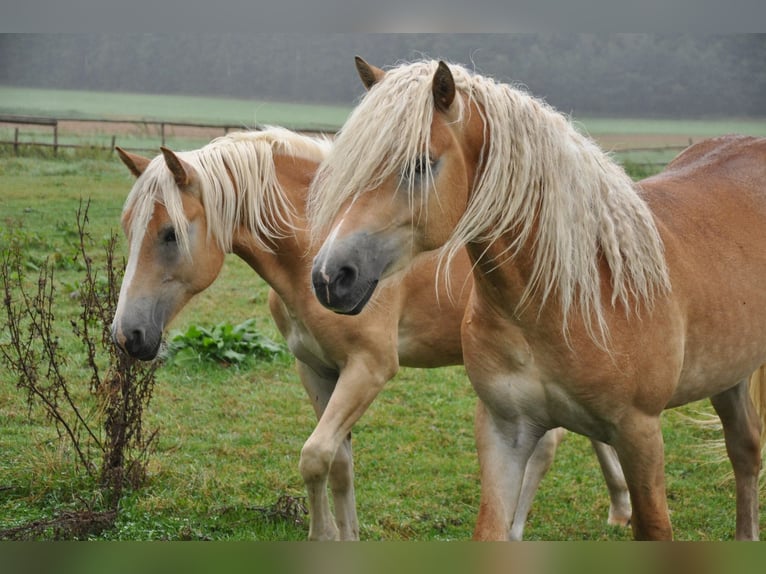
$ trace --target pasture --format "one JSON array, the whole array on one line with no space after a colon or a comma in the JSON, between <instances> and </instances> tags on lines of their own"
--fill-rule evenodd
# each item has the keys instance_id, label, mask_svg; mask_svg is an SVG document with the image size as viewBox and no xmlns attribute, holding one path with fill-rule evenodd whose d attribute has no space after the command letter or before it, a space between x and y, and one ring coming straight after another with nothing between
<instances>
[{"instance_id":1,"label":"pasture","mask_svg":"<svg viewBox=\"0 0 766 574\"><path fill-rule=\"evenodd\" d=\"M161 119L167 121L187 121L238 124L245 128L264 123L272 123L280 125L321 125L336 126L342 123L349 110L343 106L323 106L253 100L190 96L170 96L132 93L105 93L70 90L47 90L0 86L0 113L80 118L147 119Z\"/></svg>"},{"instance_id":2,"label":"pasture","mask_svg":"<svg viewBox=\"0 0 766 574\"><path fill-rule=\"evenodd\" d=\"M154 453L150 454L148 484L124 496L115 527L93 537L102 540L304 540L309 526L300 509L305 494L298 468L299 451L315 425L314 415L289 359L232 366L209 363L161 366L145 426L159 431ZM357 500L362 540L465 540L471 536L479 501L478 467L473 441L474 394L461 367L432 370L402 369L353 430ZM55 254L63 263L71 257L75 215L81 198L91 200L89 229L98 252L100 241L112 231L120 233L119 253L127 249L119 227L120 210L134 179L115 156L63 153L56 157L14 157L5 149L0 157L0 227L0 247L5 249L12 228L25 241L31 273L43 258ZM0 531L30 520L40 520L78 505L94 491L93 485L75 474L73 456L37 407L30 408L4 367L0 372ZM713 411L706 401L665 413L663 417L668 495L677 540L732 540L734 533L734 488L716 424L701 426L690 419L707 419ZM541 484L524 536L529 540L629 540L629 531L605 525L608 503L604 482L587 440L570 433L561 445L552 469ZM218 280L187 307L171 326L180 331L193 324L211 326L225 320L235 324L253 318L262 334L281 340L266 308L267 286L240 260L230 255ZM72 348L68 368L86 372L72 336L65 328L78 309L70 294L82 270L64 263L56 268L56 318L63 324L61 344ZM646 146L647 133L610 132L607 127L582 121L596 138L601 134ZM705 129L669 123L653 134L657 138L697 138ZM708 121L705 136L737 130L740 125ZM300 124L280 118L246 118L242 122ZM750 126L766 135L766 122L752 122ZM199 121L211 120L194 113L194 102L187 113ZM6 113L10 101L6 90L0 94ZM113 109L93 109L95 115L114 113Z\"/></svg>"}]
</instances>

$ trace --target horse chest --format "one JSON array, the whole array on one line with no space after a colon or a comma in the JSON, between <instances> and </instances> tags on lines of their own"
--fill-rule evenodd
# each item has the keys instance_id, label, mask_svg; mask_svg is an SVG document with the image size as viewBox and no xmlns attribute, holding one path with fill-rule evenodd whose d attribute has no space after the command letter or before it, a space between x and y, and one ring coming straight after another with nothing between
<instances>
[{"instance_id":1,"label":"horse chest","mask_svg":"<svg viewBox=\"0 0 766 574\"><path fill-rule=\"evenodd\" d=\"M317 339L301 320L291 314L289 324L289 329L283 333L289 348L298 361L303 362L320 375L329 376L337 376L338 366L328 357L323 347Z\"/></svg>"},{"instance_id":2,"label":"horse chest","mask_svg":"<svg viewBox=\"0 0 766 574\"><path fill-rule=\"evenodd\" d=\"M552 373L545 355L530 347L519 331L505 330L501 333L483 329L473 334L469 324L464 348L466 369L478 395L487 406L500 417L510 420L523 416L546 428L562 426L587 435L607 438L604 419L592 405L587 404L566 384L572 381L561 380ZM505 341L504 345L498 345L497 341Z\"/></svg>"},{"instance_id":3,"label":"horse chest","mask_svg":"<svg viewBox=\"0 0 766 574\"><path fill-rule=\"evenodd\" d=\"M524 370L500 372L496 371L493 375L485 377L471 376L472 382L478 395L491 410L504 419L513 420L522 417L544 428L565 427L573 431L603 440L609 440L609 428L604 419L582 402L563 385L551 380L542 380L537 372Z\"/></svg>"}]
</instances>

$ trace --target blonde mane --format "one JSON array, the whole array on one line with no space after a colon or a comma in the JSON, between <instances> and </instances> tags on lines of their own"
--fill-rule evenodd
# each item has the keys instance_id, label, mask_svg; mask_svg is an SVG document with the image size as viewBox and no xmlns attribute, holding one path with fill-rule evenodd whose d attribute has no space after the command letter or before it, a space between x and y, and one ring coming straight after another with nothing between
<instances>
[{"instance_id":1,"label":"blonde mane","mask_svg":"<svg viewBox=\"0 0 766 574\"><path fill-rule=\"evenodd\" d=\"M280 188L274 166L274 155L283 154L321 162L326 156L331 146L330 140L305 136L282 128L270 127L260 131L234 132L214 140L200 149L177 153L178 157L193 167L199 179L199 189L207 220L208 236L216 240L220 248L227 252L231 251L233 231L242 225L251 232L263 249L270 251L269 240L276 240L291 232L295 210ZM130 240L142 236L153 214L155 203L164 204L176 232L176 237L182 252L189 256L188 221L184 212L180 192L162 155L154 158L132 188L123 209L124 224Z\"/></svg>"},{"instance_id":2,"label":"blonde mane","mask_svg":"<svg viewBox=\"0 0 766 574\"><path fill-rule=\"evenodd\" d=\"M524 307L533 295L540 295L543 303L554 293L558 295L566 324L570 309L577 303L591 335L607 336L600 285L599 260L602 256L611 270L611 306L622 303L628 310L642 302L650 305L655 295L670 289L663 245L650 210L637 192L631 178L591 140L576 131L568 119L541 101L516 88L470 72L461 66L449 65L459 94L453 103L456 127L461 125L473 101L484 124L483 168L477 173L466 210L442 251L445 270L458 252L468 243L494 244L514 234L496 263L515 256L521 248L533 246L533 265L530 279L517 306ZM315 234L326 228L346 201L379 185L393 174L407 174L407 164L427 155L434 104L430 85L439 62L429 61L403 65L389 71L362 99L336 138L333 149L315 178L308 210ZM405 182L414 203L414 181ZM427 188L434 192L428 173Z\"/></svg>"}]
</instances>

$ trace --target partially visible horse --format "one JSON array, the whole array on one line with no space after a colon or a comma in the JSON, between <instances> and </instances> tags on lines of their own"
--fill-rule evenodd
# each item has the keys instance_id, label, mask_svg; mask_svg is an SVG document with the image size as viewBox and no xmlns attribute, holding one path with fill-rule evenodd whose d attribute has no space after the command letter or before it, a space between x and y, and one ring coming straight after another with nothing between
<instances>
[{"instance_id":1,"label":"partially visible horse","mask_svg":"<svg viewBox=\"0 0 766 574\"><path fill-rule=\"evenodd\" d=\"M475 283L461 333L466 370L481 401L476 427L483 493L474 536L480 539L506 539L518 504L524 468L541 435L559 425L615 447L628 482L633 508L632 528L636 539L672 539L665 489L663 441L659 416L664 409L709 397L722 422L727 450L735 472L737 499L736 538L758 539L758 479L761 466L760 420L748 393L748 376L766 360L766 232L766 183L766 139L730 135L692 145L657 175L635 184L622 168L555 110L523 91L444 62L421 61L385 71L357 59L357 68L368 92L346 122L315 179L309 213L314 229L328 234L315 260L312 276L316 294L325 305L341 313L359 313L382 278L406 267L419 252L441 248L443 267L449 270L467 247ZM449 286L449 274L437 277Z\"/></svg>"},{"instance_id":2,"label":"partially visible horse","mask_svg":"<svg viewBox=\"0 0 766 574\"><path fill-rule=\"evenodd\" d=\"M400 283L381 289L365 317L341 317L321 307L311 291L310 270L313 256L305 220L306 191L320 161L324 159L331 142L303 136L283 129L273 128L261 132L233 133L196 150L177 154L167 149L153 160L118 150L121 158L137 178L123 209L123 226L129 242L129 256L112 330L116 344L133 356L150 361L157 354L164 329L192 296L208 287L219 274L226 253L233 252L247 262L271 287L269 302L271 312L296 359L297 371L320 421L301 451L300 470L307 486L310 514L310 539L357 539L359 534L355 503L350 431L399 366L434 367L461 363L460 324L470 287L468 260L463 254L452 270L455 283L469 281L462 295L453 304L443 291L438 302L434 286L436 258L432 255L422 256ZM613 451L605 445L594 443L611 494L610 523L626 524L630 517L630 504L622 473ZM559 429L545 436L527 470L525 507L518 512L513 534L520 539L526 515L539 482L550 464L563 431ZM327 490L328 477L334 500L336 525L330 512Z\"/></svg>"}]
</instances>

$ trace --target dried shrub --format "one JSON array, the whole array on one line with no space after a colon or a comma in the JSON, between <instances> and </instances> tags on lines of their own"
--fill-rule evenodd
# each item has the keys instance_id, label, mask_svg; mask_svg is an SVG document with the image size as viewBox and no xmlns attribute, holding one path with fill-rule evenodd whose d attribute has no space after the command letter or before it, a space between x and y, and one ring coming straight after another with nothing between
<instances>
[{"instance_id":1,"label":"dried shrub","mask_svg":"<svg viewBox=\"0 0 766 574\"><path fill-rule=\"evenodd\" d=\"M97 405L94 412L93 401L82 401L82 371L74 378L67 366L68 354L62 347L62 327L55 315L56 292L53 263L47 260L40 265L36 283L28 284L24 241L20 234L11 235L2 250L0 273L2 278L4 318L0 324L7 335L0 344L0 358L16 380L17 387L25 393L30 417L33 407L41 407L56 430L61 441L67 441L76 454L79 469L97 482L100 492L94 499L103 500L105 508L102 512L91 508L78 512L68 512L57 518L0 532L0 539L53 527L57 538L66 538L67 531L74 539L93 529L102 530L114 520L124 488L139 488L145 480L147 462L157 431L147 432L143 426L143 413L151 399L157 364L140 362L118 351L111 341L111 323L116 308L124 263L116 265L114 259L117 237L114 232L104 244L105 262L100 269L89 254L94 242L87 231L89 202L81 203L77 215L76 249L84 271L76 294L80 308L79 315L69 321L68 328L83 350L89 378L87 392Z\"/></svg>"}]
</instances>

